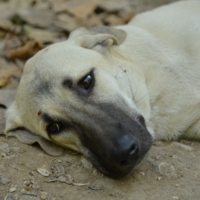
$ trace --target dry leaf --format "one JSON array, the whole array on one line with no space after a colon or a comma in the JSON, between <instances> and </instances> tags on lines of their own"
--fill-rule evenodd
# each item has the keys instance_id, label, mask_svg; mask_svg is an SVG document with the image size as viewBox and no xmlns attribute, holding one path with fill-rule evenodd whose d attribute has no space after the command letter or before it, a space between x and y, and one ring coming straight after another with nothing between
<instances>
[{"instance_id":1,"label":"dry leaf","mask_svg":"<svg viewBox=\"0 0 200 200\"><path fill-rule=\"evenodd\" d=\"M53 1L52 3L53 11L56 13L60 13L66 11L66 8L68 4L68 2L64 0L56 0L58 1Z\"/></svg>"},{"instance_id":2,"label":"dry leaf","mask_svg":"<svg viewBox=\"0 0 200 200\"><path fill-rule=\"evenodd\" d=\"M56 20L54 22L53 20L53 25L62 29L65 31L70 32L76 28L80 26L80 25L77 21L76 19L65 13L60 14L58 15Z\"/></svg>"},{"instance_id":3,"label":"dry leaf","mask_svg":"<svg viewBox=\"0 0 200 200\"><path fill-rule=\"evenodd\" d=\"M12 16L13 12L12 13L13 10L10 5L6 2L4 2L0 1L0 18L3 19L8 19Z\"/></svg>"},{"instance_id":4,"label":"dry leaf","mask_svg":"<svg viewBox=\"0 0 200 200\"><path fill-rule=\"evenodd\" d=\"M126 0L121 1L111 0L103 0L99 1L99 7L100 7L109 12L118 11L123 8L130 6L130 1Z\"/></svg>"},{"instance_id":5,"label":"dry leaf","mask_svg":"<svg viewBox=\"0 0 200 200\"><path fill-rule=\"evenodd\" d=\"M97 6L97 1L95 0L89 0L91 1L85 0L77 0L73 1L71 0L69 3L67 8L66 9L68 12L79 18L85 18L94 12L94 11Z\"/></svg>"},{"instance_id":6,"label":"dry leaf","mask_svg":"<svg viewBox=\"0 0 200 200\"><path fill-rule=\"evenodd\" d=\"M81 25L82 26L89 27L87 28L94 26L99 26L103 25L103 23L101 19L95 14L92 14L92 15L87 18L88 19L83 20L83 21Z\"/></svg>"},{"instance_id":7,"label":"dry leaf","mask_svg":"<svg viewBox=\"0 0 200 200\"><path fill-rule=\"evenodd\" d=\"M14 89L0 89L0 107L3 107L8 108L14 100L15 96L16 96L16 92L18 92Z\"/></svg>"},{"instance_id":8,"label":"dry leaf","mask_svg":"<svg viewBox=\"0 0 200 200\"><path fill-rule=\"evenodd\" d=\"M46 30L31 28L32 29L28 30L27 34L29 37L30 38L35 39L33 40L40 41L42 43L52 43L56 41L56 38L58 38L60 34L57 32L50 31Z\"/></svg>"},{"instance_id":9,"label":"dry leaf","mask_svg":"<svg viewBox=\"0 0 200 200\"><path fill-rule=\"evenodd\" d=\"M16 12L17 15L26 22L30 24L41 28L45 28L49 26L50 26L51 23L54 17L53 13L48 10L44 9L39 10L39 9L20 8L19 8Z\"/></svg>"},{"instance_id":10,"label":"dry leaf","mask_svg":"<svg viewBox=\"0 0 200 200\"><path fill-rule=\"evenodd\" d=\"M4 59L0 59L0 88L5 87L9 82L11 77L12 77L19 74L20 72L19 68L17 67L16 66L14 63L7 63Z\"/></svg>"},{"instance_id":11,"label":"dry leaf","mask_svg":"<svg viewBox=\"0 0 200 200\"><path fill-rule=\"evenodd\" d=\"M123 20L119 17L117 15L111 14L109 15L107 15L103 20L106 25L114 26L118 25L123 24Z\"/></svg>"},{"instance_id":12,"label":"dry leaf","mask_svg":"<svg viewBox=\"0 0 200 200\"><path fill-rule=\"evenodd\" d=\"M8 58L13 59L18 58L23 59L27 59L31 57L37 53L38 51L42 49L42 45L38 42L33 40L29 40L27 41L21 46L14 48L9 48L9 46L6 46L4 51L4 55Z\"/></svg>"}]
</instances>

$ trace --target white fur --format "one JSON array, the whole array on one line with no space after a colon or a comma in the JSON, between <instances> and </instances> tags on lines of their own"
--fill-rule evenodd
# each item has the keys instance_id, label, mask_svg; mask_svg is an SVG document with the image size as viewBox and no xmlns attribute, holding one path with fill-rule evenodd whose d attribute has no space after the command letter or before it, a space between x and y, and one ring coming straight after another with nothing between
<instances>
[{"instance_id":1,"label":"white fur","mask_svg":"<svg viewBox=\"0 0 200 200\"><path fill-rule=\"evenodd\" d=\"M56 103L48 99L44 101L35 102L31 92L31 84L25 88L33 78L32 72L36 67L44 79L47 79L53 75L55 83L59 84L60 77L64 77L65 74L70 74L74 79L78 79L86 72L88 67L93 66L100 70L97 74L97 84L94 91L104 91L101 95L97 93L96 101L105 101L108 99L113 102L117 101L117 94L121 96L126 104L125 110L131 115L132 111L142 114L146 120L147 128L155 139L173 140L183 136L189 138L200 139L200 29L200 1L183 1L158 8L138 15L127 25L116 27L127 32L127 39L120 45L114 45L110 47L110 52L102 53L81 48L79 44L82 38L71 38L65 42L55 44L40 52L27 63L17 96L16 100L7 112L7 117L6 132L18 127L23 126L36 133L48 139L45 130L45 125L41 122L36 114L39 109L43 110L47 109L51 114L58 115L68 116L59 105L59 101L64 102L66 99L62 96L67 96L71 104L77 106L84 112L85 107L79 99L74 100L73 95L61 87L55 91L58 99ZM87 40L94 36L86 36ZM109 39L109 46L113 42ZM76 142L80 147L80 141ZM91 109L88 105L87 109Z\"/></svg>"}]
</instances>

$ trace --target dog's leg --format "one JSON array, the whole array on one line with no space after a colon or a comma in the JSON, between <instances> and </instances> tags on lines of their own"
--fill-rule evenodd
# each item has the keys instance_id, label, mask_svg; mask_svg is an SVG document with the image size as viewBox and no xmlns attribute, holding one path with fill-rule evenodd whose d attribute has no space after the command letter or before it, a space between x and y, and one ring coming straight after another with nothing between
<instances>
[{"instance_id":1,"label":"dog's leg","mask_svg":"<svg viewBox=\"0 0 200 200\"><path fill-rule=\"evenodd\" d=\"M200 140L200 120L197 121L191 125L189 129L185 131L185 135L184 133L183 135L184 138L195 139Z\"/></svg>"}]
</instances>

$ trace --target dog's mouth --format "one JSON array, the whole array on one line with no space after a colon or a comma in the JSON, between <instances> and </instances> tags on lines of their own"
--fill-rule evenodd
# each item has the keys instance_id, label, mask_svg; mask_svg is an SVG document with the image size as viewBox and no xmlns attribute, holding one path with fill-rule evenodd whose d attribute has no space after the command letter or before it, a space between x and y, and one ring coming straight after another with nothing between
<instances>
[{"instance_id":1,"label":"dog's mouth","mask_svg":"<svg viewBox=\"0 0 200 200\"><path fill-rule=\"evenodd\" d=\"M118 179L122 178L128 175L134 168L136 166L140 163L145 156L145 155L137 159L134 159L132 162L125 166L125 165L120 166L116 166L114 163L106 162L102 160L101 160L94 154L89 151L85 151L84 155L88 158L99 171L105 175L111 178Z\"/></svg>"}]
</instances>

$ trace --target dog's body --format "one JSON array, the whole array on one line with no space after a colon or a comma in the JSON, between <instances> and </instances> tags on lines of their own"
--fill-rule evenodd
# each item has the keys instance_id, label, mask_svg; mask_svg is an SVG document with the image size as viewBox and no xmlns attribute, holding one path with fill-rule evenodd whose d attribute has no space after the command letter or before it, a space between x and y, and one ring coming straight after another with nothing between
<instances>
[{"instance_id":1,"label":"dog's body","mask_svg":"<svg viewBox=\"0 0 200 200\"><path fill-rule=\"evenodd\" d=\"M66 42L55 44L41 51L27 62L17 95L16 100L8 110L7 115L6 133L20 127L24 127L34 133L62 146L71 148L81 152L85 155L104 173L112 177L121 177L127 174L143 157L149 149L152 143L151 137L158 139L170 140L182 137L200 139L200 11L200 1L185 1L161 7L152 11L137 15L128 25L120 26L115 29L102 27L89 30L83 29L74 30Z\"/></svg>"}]
</instances>

